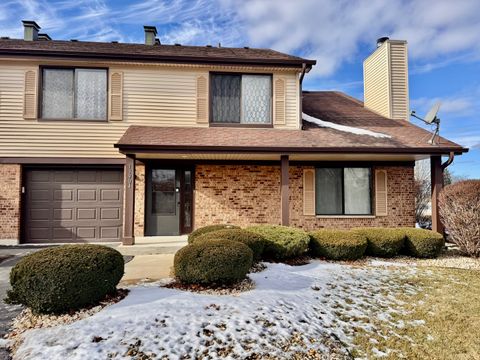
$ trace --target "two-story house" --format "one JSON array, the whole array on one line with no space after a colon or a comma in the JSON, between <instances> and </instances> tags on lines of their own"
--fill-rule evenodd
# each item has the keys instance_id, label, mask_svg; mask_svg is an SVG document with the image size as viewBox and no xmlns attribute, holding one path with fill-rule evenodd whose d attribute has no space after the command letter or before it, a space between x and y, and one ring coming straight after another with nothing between
<instances>
[{"instance_id":1,"label":"two-story house","mask_svg":"<svg viewBox=\"0 0 480 360\"><path fill-rule=\"evenodd\" d=\"M34 21L24 21L24 39L0 38L0 244L18 243L121 241L133 245L135 237L182 234L204 225L222 223L243 225L263 223L291 225L303 228L373 226L414 226L414 160L431 158L432 168L434 229L440 229L435 199L441 187L442 155L454 156L468 150L443 138L429 144L431 134L409 122L407 42L382 39L373 53L364 63L365 83L365 103L344 94L330 91L302 92L302 80L316 62L266 49L165 45L157 39L155 27L145 26L145 44L137 44L52 40Z\"/></svg>"}]
</instances>

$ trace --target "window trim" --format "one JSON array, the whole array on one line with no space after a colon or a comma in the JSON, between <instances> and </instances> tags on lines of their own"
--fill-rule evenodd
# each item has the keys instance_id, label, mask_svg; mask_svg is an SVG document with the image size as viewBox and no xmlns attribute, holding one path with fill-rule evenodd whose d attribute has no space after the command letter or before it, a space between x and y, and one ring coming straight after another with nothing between
<instances>
[{"instance_id":1,"label":"window trim","mask_svg":"<svg viewBox=\"0 0 480 360\"><path fill-rule=\"evenodd\" d=\"M358 165L338 165L332 164L330 165L315 166L315 174L317 169L322 168L342 168L342 175L341 179L342 187L342 212L335 214L326 214L318 213L317 207L318 205L316 201L315 205L315 217L326 217L330 218L339 217L351 218L368 217L375 217L374 206L374 180L372 174L374 171L374 166ZM370 213L348 214L345 213L345 168L361 168L370 170L369 177L370 206ZM316 197L317 185L317 176L315 176L315 195Z\"/></svg>"},{"instance_id":2,"label":"window trim","mask_svg":"<svg viewBox=\"0 0 480 360\"><path fill-rule=\"evenodd\" d=\"M110 95L109 92L109 77L110 73L108 67L100 67L78 66L73 66L39 65L38 86L38 101L37 105L38 121L53 122L108 122L108 113L109 115L108 100ZM91 119L69 118L43 118L43 69L73 70L75 73L75 69L106 70L106 102L105 106L106 112L104 119ZM75 96L73 96L73 107L75 110ZM74 79L74 87L75 85L75 77Z\"/></svg>"},{"instance_id":3,"label":"window trim","mask_svg":"<svg viewBox=\"0 0 480 360\"><path fill-rule=\"evenodd\" d=\"M209 71L209 78L208 104L209 112L209 126L212 127L254 128L274 128L273 109L273 73L242 72L229 72L225 71L221 72L217 71ZM240 75L241 77L244 75L254 75L269 76L271 85L270 104L270 123L264 124L232 123L213 122L213 108L212 103L213 99L212 94L212 87L213 77L210 75ZM241 122L242 100L242 86L240 86L240 120Z\"/></svg>"}]
</instances>

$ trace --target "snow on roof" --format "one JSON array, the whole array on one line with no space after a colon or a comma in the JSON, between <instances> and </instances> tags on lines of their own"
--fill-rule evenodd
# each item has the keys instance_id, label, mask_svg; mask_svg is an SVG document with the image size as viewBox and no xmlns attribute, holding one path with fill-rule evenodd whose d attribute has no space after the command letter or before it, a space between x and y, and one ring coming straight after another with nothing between
<instances>
[{"instance_id":1,"label":"snow on roof","mask_svg":"<svg viewBox=\"0 0 480 360\"><path fill-rule=\"evenodd\" d=\"M348 126L338 124L322 120L304 113L302 113L302 117L305 121L316 124L321 127L334 129L339 131L346 132L358 135L364 135L371 136L377 138L391 138L391 136L386 134L376 132L369 130Z\"/></svg>"}]
</instances>

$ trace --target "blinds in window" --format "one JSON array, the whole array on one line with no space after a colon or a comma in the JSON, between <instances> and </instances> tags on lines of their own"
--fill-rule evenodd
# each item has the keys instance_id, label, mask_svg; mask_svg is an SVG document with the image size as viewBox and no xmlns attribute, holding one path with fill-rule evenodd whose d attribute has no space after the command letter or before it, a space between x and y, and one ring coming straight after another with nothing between
<instances>
[{"instance_id":1,"label":"blinds in window","mask_svg":"<svg viewBox=\"0 0 480 360\"><path fill-rule=\"evenodd\" d=\"M42 109L42 117L48 119L69 119L73 118L74 112L74 72L69 69L43 69L43 76Z\"/></svg>"},{"instance_id":2,"label":"blinds in window","mask_svg":"<svg viewBox=\"0 0 480 360\"><path fill-rule=\"evenodd\" d=\"M75 72L76 79L75 106L75 117L79 119L84 119L97 120L106 119L106 86L107 84L106 71L97 69L76 69Z\"/></svg>"},{"instance_id":3,"label":"blinds in window","mask_svg":"<svg viewBox=\"0 0 480 360\"><path fill-rule=\"evenodd\" d=\"M212 77L211 88L212 94L212 122L217 123L240 123L241 103L241 75L236 75L214 74Z\"/></svg>"}]
</instances>

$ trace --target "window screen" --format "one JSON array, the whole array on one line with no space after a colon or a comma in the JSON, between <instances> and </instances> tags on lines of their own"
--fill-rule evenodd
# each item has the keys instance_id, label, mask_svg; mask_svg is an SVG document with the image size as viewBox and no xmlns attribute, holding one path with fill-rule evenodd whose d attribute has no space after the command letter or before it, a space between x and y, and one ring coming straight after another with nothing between
<instances>
[{"instance_id":1,"label":"window screen","mask_svg":"<svg viewBox=\"0 0 480 360\"><path fill-rule=\"evenodd\" d=\"M225 123L240 123L241 85L241 75L217 75L212 75L211 89L212 93L212 122Z\"/></svg>"},{"instance_id":2,"label":"window screen","mask_svg":"<svg viewBox=\"0 0 480 360\"><path fill-rule=\"evenodd\" d=\"M107 74L106 70L100 69L43 69L42 116L45 119L58 119L67 120L71 119L86 120L106 120L107 89Z\"/></svg>"}]
</instances>

